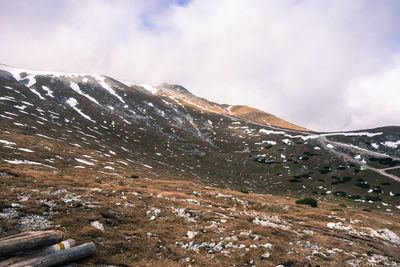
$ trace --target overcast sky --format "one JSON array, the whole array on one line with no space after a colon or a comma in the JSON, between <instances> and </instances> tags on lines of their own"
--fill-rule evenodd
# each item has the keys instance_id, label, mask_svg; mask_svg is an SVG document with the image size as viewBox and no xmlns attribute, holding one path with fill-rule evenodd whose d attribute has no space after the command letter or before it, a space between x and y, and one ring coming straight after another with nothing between
<instances>
[{"instance_id":1,"label":"overcast sky","mask_svg":"<svg viewBox=\"0 0 400 267\"><path fill-rule=\"evenodd\" d=\"M79 72L94 72L129 81L145 83L172 83L182 85L197 95L219 103L242 104L253 106L276 115L297 124L315 130L350 130L400 124L400 1L394 0L336 0L332 1L270 0L188 0L174 1L156 0L144 1L31 0L0 0L0 63L31 69Z\"/></svg>"}]
</instances>

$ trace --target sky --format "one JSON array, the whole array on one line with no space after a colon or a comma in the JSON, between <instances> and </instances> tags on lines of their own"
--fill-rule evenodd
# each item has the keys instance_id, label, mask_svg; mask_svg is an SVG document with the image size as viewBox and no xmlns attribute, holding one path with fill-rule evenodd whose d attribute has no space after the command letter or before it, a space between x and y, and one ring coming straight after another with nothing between
<instances>
[{"instance_id":1,"label":"sky","mask_svg":"<svg viewBox=\"0 0 400 267\"><path fill-rule=\"evenodd\" d=\"M319 131L335 131L363 129L400 124L400 0L323 0L158 0L0 0L0 63L36 70L100 73L114 78L140 83L158 84L163 82L182 85L196 95L218 103L241 104L255 107L307 128Z\"/></svg>"}]
</instances>

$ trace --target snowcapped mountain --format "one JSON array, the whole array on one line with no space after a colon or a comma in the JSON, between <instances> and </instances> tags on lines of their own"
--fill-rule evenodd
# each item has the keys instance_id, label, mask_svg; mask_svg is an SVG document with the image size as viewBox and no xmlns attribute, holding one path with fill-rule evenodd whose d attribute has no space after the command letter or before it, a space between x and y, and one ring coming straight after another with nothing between
<instances>
[{"instance_id":1,"label":"snowcapped mountain","mask_svg":"<svg viewBox=\"0 0 400 267\"><path fill-rule=\"evenodd\" d=\"M312 191L318 194L335 191L351 190L350 194L365 195L371 190L394 204L392 194L399 194L400 158L400 127L394 127L342 133L320 133L310 132L267 113L249 107L221 105L197 97L181 86L164 84L158 85L134 84L95 74L31 71L0 65L0 106L2 161L10 164L31 162L53 168L92 169L101 172L112 172L119 175L133 171L133 166L141 166L152 171L154 176L166 176L199 181L229 188L244 188L257 192L272 192L284 194L303 194Z\"/></svg>"},{"instance_id":2,"label":"snowcapped mountain","mask_svg":"<svg viewBox=\"0 0 400 267\"><path fill-rule=\"evenodd\" d=\"M397 265L400 240L394 231L400 232L400 127L389 127L349 132L320 133L313 132L251 107L222 105L195 96L182 86L165 84L160 85L134 84L95 74L31 71L0 65L0 181L3 189L0 193L0 234L21 230L43 229L55 225L86 241L96 240L99 251L96 258L89 260L88 265L112 265L130 266L131 261L146 267L155 261L162 267L164 263L209 265L212 258L224 265L240 264L265 266L266 258L276 265L291 266L311 264L361 265L374 264ZM322 209L304 211L294 204L294 198L311 196L321 202ZM90 226L103 224L100 231Z\"/></svg>"}]
</instances>

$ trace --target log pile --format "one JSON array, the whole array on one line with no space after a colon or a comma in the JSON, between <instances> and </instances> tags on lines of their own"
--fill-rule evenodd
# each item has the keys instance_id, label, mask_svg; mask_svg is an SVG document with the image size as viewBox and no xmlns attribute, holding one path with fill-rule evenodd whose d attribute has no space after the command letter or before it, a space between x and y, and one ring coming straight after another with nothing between
<instances>
[{"instance_id":1,"label":"log pile","mask_svg":"<svg viewBox=\"0 0 400 267\"><path fill-rule=\"evenodd\" d=\"M96 248L93 242L87 243L77 246L75 246L75 240L71 239L63 241L63 233L59 231L30 231L0 239L0 267L8 266L10 267L41 266L39 267L56 266L71 267L76 265L74 262L78 260L89 256L95 253Z\"/></svg>"}]
</instances>

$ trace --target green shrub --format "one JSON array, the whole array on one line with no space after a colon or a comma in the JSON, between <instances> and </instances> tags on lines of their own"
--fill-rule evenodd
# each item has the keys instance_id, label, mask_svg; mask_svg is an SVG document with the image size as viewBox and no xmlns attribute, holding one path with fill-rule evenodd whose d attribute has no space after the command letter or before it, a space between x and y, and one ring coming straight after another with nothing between
<instances>
[{"instance_id":1,"label":"green shrub","mask_svg":"<svg viewBox=\"0 0 400 267\"><path fill-rule=\"evenodd\" d=\"M300 199L295 202L297 204L303 204L308 205L312 207L317 207L317 200L313 198L302 198L304 199Z\"/></svg>"},{"instance_id":2,"label":"green shrub","mask_svg":"<svg viewBox=\"0 0 400 267\"><path fill-rule=\"evenodd\" d=\"M131 174L130 178L136 179L140 177L137 175L132 175Z\"/></svg>"},{"instance_id":3,"label":"green shrub","mask_svg":"<svg viewBox=\"0 0 400 267\"><path fill-rule=\"evenodd\" d=\"M367 201L382 201L382 198L377 196L365 195L366 202Z\"/></svg>"},{"instance_id":4,"label":"green shrub","mask_svg":"<svg viewBox=\"0 0 400 267\"><path fill-rule=\"evenodd\" d=\"M344 204L339 204L339 206L346 208L348 207Z\"/></svg>"},{"instance_id":5,"label":"green shrub","mask_svg":"<svg viewBox=\"0 0 400 267\"><path fill-rule=\"evenodd\" d=\"M359 195L349 195L348 198L356 200L354 199L361 199L361 196Z\"/></svg>"},{"instance_id":6,"label":"green shrub","mask_svg":"<svg viewBox=\"0 0 400 267\"><path fill-rule=\"evenodd\" d=\"M250 192L245 188L241 188L240 191L241 192L247 194Z\"/></svg>"},{"instance_id":7,"label":"green shrub","mask_svg":"<svg viewBox=\"0 0 400 267\"><path fill-rule=\"evenodd\" d=\"M335 191L337 192L333 192L333 195L337 196L338 198L338 196L342 197L346 197L347 193L346 195L346 192L342 191Z\"/></svg>"},{"instance_id":8,"label":"green shrub","mask_svg":"<svg viewBox=\"0 0 400 267\"><path fill-rule=\"evenodd\" d=\"M334 208L336 209L330 209L330 211L339 211L343 212L343 210L342 209L338 209Z\"/></svg>"},{"instance_id":9,"label":"green shrub","mask_svg":"<svg viewBox=\"0 0 400 267\"><path fill-rule=\"evenodd\" d=\"M369 189L370 187L370 185L364 182L360 183L356 183L355 185L362 188Z\"/></svg>"},{"instance_id":10,"label":"green shrub","mask_svg":"<svg viewBox=\"0 0 400 267\"><path fill-rule=\"evenodd\" d=\"M382 194L383 194L383 193L382 189L378 186L379 187L375 187L373 190L373 193Z\"/></svg>"},{"instance_id":11,"label":"green shrub","mask_svg":"<svg viewBox=\"0 0 400 267\"><path fill-rule=\"evenodd\" d=\"M317 171L321 174L327 174L331 172L329 169L322 169Z\"/></svg>"}]
</instances>

